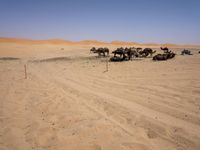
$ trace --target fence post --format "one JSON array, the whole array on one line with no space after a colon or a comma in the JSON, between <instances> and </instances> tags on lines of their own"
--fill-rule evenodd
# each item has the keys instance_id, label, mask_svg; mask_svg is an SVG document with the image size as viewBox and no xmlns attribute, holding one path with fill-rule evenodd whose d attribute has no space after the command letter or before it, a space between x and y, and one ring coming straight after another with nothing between
<instances>
[{"instance_id":1,"label":"fence post","mask_svg":"<svg viewBox=\"0 0 200 150\"><path fill-rule=\"evenodd\" d=\"M108 73L108 58L106 61L106 70Z\"/></svg>"},{"instance_id":2,"label":"fence post","mask_svg":"<svg viewBox=\"0 0 200 150\"><path fill-rule=\"evenodd\" d=\"M27 70L26 65L25 63L24 67L25 79L27 79Z\"/></svg>"}]
</instances>

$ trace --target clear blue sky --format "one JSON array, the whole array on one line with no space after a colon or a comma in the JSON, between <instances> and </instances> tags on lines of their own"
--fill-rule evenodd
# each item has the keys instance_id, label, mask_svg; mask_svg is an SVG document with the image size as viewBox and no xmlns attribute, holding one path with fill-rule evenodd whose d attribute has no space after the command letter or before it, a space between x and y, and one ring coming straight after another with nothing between
<instances>
[{"instance_id":1,"label":"clear blue sky","mask_svg":"<svg viewBox=\"0 0 200 150\"><path fill-rule=\"evenodd\" d=\"M200 44L200 0L0 0L0 37L15 37L37 39L61 38L67 40L76 40L74 41L90 39L105 41L121 40L124 41L131 41L147 43L153 42L158 43L196 44Z\"/></svg>"}]
</instances>

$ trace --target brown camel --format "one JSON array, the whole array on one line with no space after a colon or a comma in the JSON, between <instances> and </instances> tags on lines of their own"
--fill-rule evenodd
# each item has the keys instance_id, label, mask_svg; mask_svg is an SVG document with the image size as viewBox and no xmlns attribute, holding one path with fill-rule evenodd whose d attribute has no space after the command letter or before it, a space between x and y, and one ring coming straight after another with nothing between
<instances>
[{"instance_id":1,"label":"brown camel","mask_svg":"<svg viewBox=\"0 0 200 150\"><path fill-rule=\"evenodd\" d=\"M107 56L109 56L109 49L107 48L97 48L97 49L94 47L93 46L90 50L90 52L97 53L98 53L99 56L104 56L105 57L107 53Z\"/></svg>"},{"instance_id":2,"label":"brown camel","mask_svg":"<svg viewBox=\"0 0 200 150\"><path fill-rule=\"evenodd\" d=\"M191 51L184 49L183 51L182 49L181 55L192 55Z\"/></svg>"},{"instance_id":3,"label":"brown camel","mask_svg":"<svg viewBox=\"0 0 200 150\"><path fill-rule=\"evenodd\" d=\"M155 51L154 51L150 48L145 48L144 50L140 51L139 52L140 56L142 57L146 57L150 55L151 56L155 53L157 52Z\"/></svg>"},{"instance_id":4,"label":"brown camel","mask_svg":"<svg viewBox=\"0 0 200 150\"><path fill-rule=\"evenodd\" d=\"M169 49L166 47L162 48L164 47L161 47L159 48L165 52L169 52Z\"/></svg>"},{"instance_id":5,"label":"brown camel","mask_svg":"<svg viewBox=\"0 0 200 150\"><path fill-rule=\"evenodd\" d=\"M167 52L163 54L158 54L153 57L153 60L158 61L160 61L174 58L176 54L170 51L168 52Z\"/></svg>"},{"instance_id":6,"label":"brown camel","mask_svg":"<svg viewBox=\"0 0 200 150\"><path fill-rule=\"evenodd\" d=\"M112 52L114 55L115 58L117 54L118 56L119 54L119 57L123 60L132 60L133 57L137 57L138 55L138 53L137 53L135 48L133 47L128 48L124 48L120 47L122 48L117 48L116 50Z\"/></svg>"},{"instance_id":7,"label":"brown camel","mask_svg":"<svg viewBox=\"0 0 200 150\"><path fill-rule=\"evenodd\" d=\"M125 58L125 50L122 46L121 48L118 48L112 52L114 55L115 58L117 56L115 55L119 55L120 59L123 55L123 58Z\"/></svg>"}]
</instances>

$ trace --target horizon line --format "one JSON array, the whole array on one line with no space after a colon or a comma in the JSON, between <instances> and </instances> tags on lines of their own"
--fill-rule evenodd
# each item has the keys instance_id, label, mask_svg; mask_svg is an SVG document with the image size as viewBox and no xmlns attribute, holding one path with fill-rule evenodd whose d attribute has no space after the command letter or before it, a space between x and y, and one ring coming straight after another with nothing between
<instances>
[{"instance_id":1,"label":"horizon line","mask_svg":"<svg viewBox=\"0 0 200 150\"><path fill-rule=\"evenodd\" d=\"M117 44L117 42L126 44L130 44L147 45L171 45L182 46L186 45L191 46L200 46L200 44L191 44L183 43L185 44L171 43L167 43L169 42L164 43L148 42L149 43L141 42L130 41L118 40L107 41L92 39L76 40L71 40L60 38L52 38L42 39L30 38L14 37L4 37L0 36L0 39L6 39L10 40L12 39L19 40L36 41L53 41L54 39L54 41L58 40L56 41L70 42L74 43L83 42L95 42L107 44L111 44L116 42Z\"/></svg>"}]
</instances>

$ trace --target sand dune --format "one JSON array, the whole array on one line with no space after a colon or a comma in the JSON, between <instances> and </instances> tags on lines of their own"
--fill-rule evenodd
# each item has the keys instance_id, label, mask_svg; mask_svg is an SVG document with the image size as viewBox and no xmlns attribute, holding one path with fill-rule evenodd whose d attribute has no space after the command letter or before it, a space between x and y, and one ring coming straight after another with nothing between
<instances>
[{"instance_id":1,"label":"sand dune","mask_svg":"<svg viewBox=\"0 0 200 150\"><path fill-rule=\"evenodd\" d=\"M191 49L194 55L188 56L180 56L180 49L174 49L178 55L174 59L163 62L154 62L149 58L117 63L109 63L109 71L105 72L107 58L96 58L93 54L89 54L90 44L81 45L47 44L27 45L23 43L8 43L1 41L0 50L0 150L27 150L31 149L44 150L114 150L200 150L200 71L199 67L200 63L200 56L197 52L197 49ZM24 64L27 64L27 69L28 79L24 79ZM117 46L110 45L109 48L113 49Z\"/></svg>"},{"instance_id":2,"label":"sand dune","mask_svg":"<svg viewBox=\"0 0 200 150\"><path fill-rule=\"evenodd\" d=\"M75 41L68 41L60 39L56 39L42 40L34 40L28 39L10 38L0 38L0 43L7 43L24 44L34 45L41 44L45 44L62 45L81 45L98 46L128 46L143 47L147 47L158 48L162 46L166 47L175 48L199 48L200 50L200 45L179 45L167 43L165 44L147 43L141 43L131 42L119 41L105 42L93 40L86 40L74 42Z\"/></svg>"}]
</instances>

